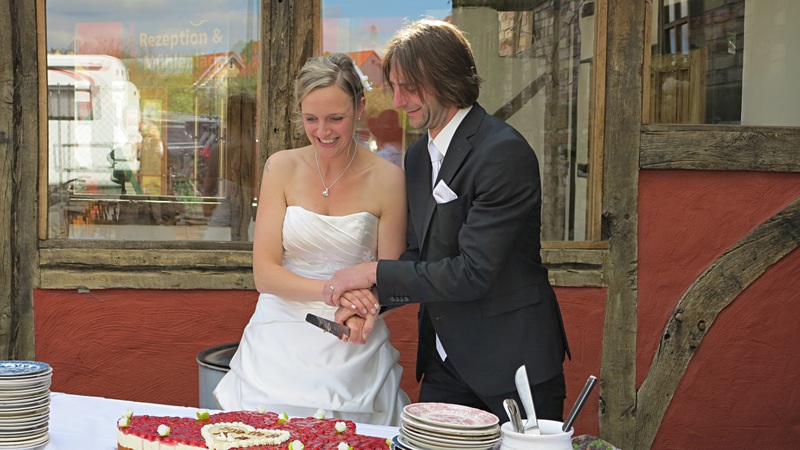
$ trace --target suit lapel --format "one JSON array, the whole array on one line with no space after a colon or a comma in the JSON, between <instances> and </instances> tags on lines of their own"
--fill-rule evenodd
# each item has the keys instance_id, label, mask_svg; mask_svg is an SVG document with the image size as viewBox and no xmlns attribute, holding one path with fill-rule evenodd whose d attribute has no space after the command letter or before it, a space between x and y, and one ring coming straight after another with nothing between
<instances>
[{"instance_id":1,"label":"suit lapel","mask_svg":"<svg viewBox=\"0 0 800 450\"><path fill-rule=\"evenodd\" d=\"M472 148L469 138L475 134L485 114L485 110L476 103L458 127L452 139L448 148L437 178L436 183L442 180L450 187L454 178ZM427 186L429 187L427 201L421 201L419 205L425 205L424 210L424 215L421 222L414 222L424 224L421 231L420 241L420 249L423 249L432 217L436 207L436 202L432 194L433 188L428 180ZM425 159L429 167L426 172L427 180L431 179L430 157ZM422 151L427 155L427 139L426 137ZM420 206L418 210L424 208Z\"/></svg>"},{"instance_id":2,"label":"suit lapel","mask_svg":"<svg viewBox=\"0 0 800 450\"><path fill-rule=\"evenodd\" d=\"M432 198L432 189L430 182L432 174L431 169L430 159L427 152L427 132L423 137L409 147L406 169L406 173L409 211L420 249L422 248L424 231L426 220L427 200Z\"/></svg>"}]
</instances>

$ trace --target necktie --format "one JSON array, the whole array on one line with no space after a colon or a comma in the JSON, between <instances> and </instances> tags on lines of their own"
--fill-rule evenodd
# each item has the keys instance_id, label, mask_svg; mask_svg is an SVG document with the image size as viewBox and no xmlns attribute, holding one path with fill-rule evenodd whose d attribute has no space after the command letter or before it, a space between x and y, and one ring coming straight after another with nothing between
<instances>
[{"instance_id":1,"label":"necktie","mask_svg":"<svg viewBox=\"0 0 800 450\"><path fill-rule=\"evenodd\" d=\"M444 156L437 148L431 139L429 142L428 150L430 155L432 167L432 185L435 186L436 181ZM436 350L443 362L447 357L447 355L437 333L436 336Z\"/></svg>"},{"instance_id":2,"label":"necktie","mask_svg":"<svg viewBox=\"0 0 800 450\"><path fill-rule=\"evenodd\" d=\"M432 140L429 143L428 150L431 158L432 170L432 186L435 185L436 180L441 166L444 155L437 149Z\"/></svg>"}]
</instances>

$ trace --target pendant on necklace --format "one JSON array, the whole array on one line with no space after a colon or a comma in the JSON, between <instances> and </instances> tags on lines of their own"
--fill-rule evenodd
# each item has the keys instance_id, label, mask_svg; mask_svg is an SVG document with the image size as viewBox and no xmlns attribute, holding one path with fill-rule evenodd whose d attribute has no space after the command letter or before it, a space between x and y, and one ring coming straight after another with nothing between
<instances>
[{"instance_id":1,"label":"pendant on necklace","mask_svg":"<svg viewBox=\"0 0 800 450\"><path fill-rule=\"evenodd\" d=\"M329 191L330 190L326 189L322 192L322 194L324 197L328 197L329 193Z\"/></svg>"}]
</instances>

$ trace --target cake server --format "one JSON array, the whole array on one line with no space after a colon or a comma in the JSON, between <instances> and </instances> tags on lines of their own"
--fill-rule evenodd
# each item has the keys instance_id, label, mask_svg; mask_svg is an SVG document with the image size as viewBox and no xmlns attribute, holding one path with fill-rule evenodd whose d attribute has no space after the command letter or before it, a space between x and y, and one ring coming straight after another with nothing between
<instances>
[{"instance_id":1,"label":"cake server","mask_svg":"<svg viewBox=\"0 0 800 450\"><path fill-rule=\"evenodd\" d=\"M541 433L536 416L533 399L525 366L523 363L517 370L515 376L515 381L516 387L526 414L527 419L524 426L526 434L540 435Z\"/></svg>"},{"instance_id":2,"label":"cake server","mask_svg":"<svg viewBox=\"0 0 800 450\"><path fill-rule=\"evenodd\" d=\"M305 320L325 331L330 333L339 338L345 337L349 338L350 332L349 327L327 319L308 313L306 316Z\"/></svg>"}]
</instances>

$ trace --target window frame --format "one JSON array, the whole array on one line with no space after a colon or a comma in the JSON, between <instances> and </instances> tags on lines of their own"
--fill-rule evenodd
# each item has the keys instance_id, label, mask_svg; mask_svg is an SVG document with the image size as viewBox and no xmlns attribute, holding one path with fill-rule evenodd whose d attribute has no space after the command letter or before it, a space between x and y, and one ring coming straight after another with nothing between
<instances>
[{"instance_id":1,"label":"window frame","mask_svg":"<svg viewBox=\"0 0 800 450\"><path fill-rule=\"evenodd\" d=\"M106 289L110 288L157 289L255 289L252 274L252 242L152 241L96 241L47 238L47 127L40 127L39 170L38 272L36 287L50 289ZM258 89L259 125L260 152L256 161L261 168L271 153L268 149L280 149L301 144L305 138L293 125L291 118L291 105L282 87L289 85L306 59L317 51L320 45L321 0L297 0L290 9L285 3L261 0L261 38L272 51L261 57L262 75ZM589 187L589 228L586 233L593 241L543 241L542 257L550 272L551 281L558 286L606 286L604 272L609 245L600 237L602 196L603 141L605 68L605 41L607 10L607 0L598 0L596 7L594 70L593 116L590 124L592 147L590 166L597 168ZM47 123L46 49L44 24L46 0L36 0L38 21L40 123ZM279 39L287 32L293 33L294 39ZM312 13L312 21L307 19L309 9ZM278 41L292 43L278 46Z\"/></svg>"}]
</instances>

